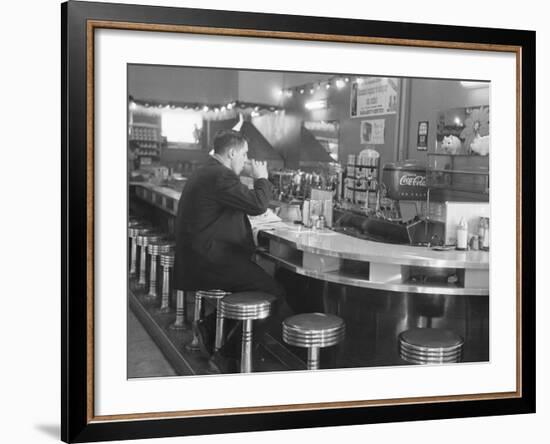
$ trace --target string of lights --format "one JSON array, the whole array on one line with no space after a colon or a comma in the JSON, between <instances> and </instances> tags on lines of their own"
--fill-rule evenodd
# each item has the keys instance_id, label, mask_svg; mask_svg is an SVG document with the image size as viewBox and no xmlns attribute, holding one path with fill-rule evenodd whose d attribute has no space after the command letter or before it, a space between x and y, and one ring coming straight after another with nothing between
<instances>
[{"instance_id":1,"label":"string of lights","mask_svg":"<svg viewBox=\"0 0 550 444\"><path fill-rule=\"evenodd\" d=\"M312 82L290 87L283 88L279 91L279 95L285 98L293 97L295 95L307 95L305 94L314 95L317 91L324 90L328 90L332 88L335 88L339 90L344 88L351 83L352 84L361 84L365 80L361 77L356 77L337 75L339 76L333 76L325 81Z\"/></svg>"},{"instance_id":2,"label":"string of lights","mask_svg":"<svg viewBox=\"0 0 550 444\"><path fill-rule=\"evenodd\" d=\"M249 114L253 117L268 113L273 113L277 114L283 111L283 108L278 106L251 102L235 101L222 104L215 104L196 102L172 102L136 99L130 95L129 100L130 109L135 110L140 108L152 111L173 110L179 109L200 112L208 118L209 116L214 117L215 115L227 113L237 113Z\"/></svg>"}]
</instances>

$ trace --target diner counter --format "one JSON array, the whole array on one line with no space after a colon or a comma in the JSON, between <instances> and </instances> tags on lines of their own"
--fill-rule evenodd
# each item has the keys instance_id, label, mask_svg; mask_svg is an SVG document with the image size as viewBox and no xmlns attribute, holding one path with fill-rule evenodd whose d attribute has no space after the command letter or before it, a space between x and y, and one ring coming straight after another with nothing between
<instances>
[{"instance_id":1,"label":"diner counter","mask_svg":"<svg viewBox=\"0 0 550 444\"><path fill-rule=\"evenodd\" d=\"M314 232L299 225L286 225L265 232L265 236L284 242L301 251L327 256L360 261L418 266L425 267L472 269L489 269L489 253L485 251L460 251L456 250L438 251L427 247L385 243L361 239L327 229Z\"/></svg>"},{"instance_id":2,"label":"diner counter","mask_svg":"<svg viewBox=\"0 0 550 444\"><path fill-rule=\"evenodd\" d=\"M155 206L160 208L175 217L177 213L177 204L181 196L181 192L169 187L161 186L145 182L130 182L130 187L135 187L136 196Z\"/></svg>"},{"instance_id":3,"label":"diner counter","mask_svg":"<svg viewBox=\"0 0 550 444\"><path fill-rule=\"evenodd\" d=\"M269 269L273 265L284 268L298 274L329 282L358 287L400 292L457 295L470 295L485 296L489 294L489 253L484 251L436 251L426 247L391 244L360 239L327 229L314 232L301 226L281 222L259 230L258 237L259 251L257 257L260 264ZM182 192L169 188L146 183L132 183L136 188L136 196L174 216L177 211L177 204ZM448 282L447 276L454 276L453 282Z\"/></svg>"}]
</instances>

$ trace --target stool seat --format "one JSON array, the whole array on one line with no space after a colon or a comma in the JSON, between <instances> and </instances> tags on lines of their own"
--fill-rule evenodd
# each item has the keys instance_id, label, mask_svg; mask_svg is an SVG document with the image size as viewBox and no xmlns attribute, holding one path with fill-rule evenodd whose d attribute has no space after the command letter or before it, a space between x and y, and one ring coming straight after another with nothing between
<instances>
[{"instance_id":1,"label":"stool seat","mask_svg":"<svg viewBox=\"0 0 550 444\"><path fill-rule=\"evenodd\" d=\"M221 299L231 293L229 293L223 290L217 289L214 289L210 290L198 290L197 293L199 293L201 297L209 298L214 299Z\"/></svg>"},{"instance_id":2,"label":"stool seat","mask_svg":"<svg viewBox=\"0 0 550 444\"><path fill-rule=\"evenodd\" d=\"M154 241L148 244L147 249L149 254L157 256L163 253L168 253L172 251L175 247L175 243L170 241L164 240L160 240L158 241Z\"/></svg>"},{"instance_id":3,"label":"stool seat","mask_svg":"<svg viewBox=\"0 0 550 444\"><path fill-rule=\"evenodd\" d=\"M133 238L137 238L137 236L145 234L151 231L152 231L151 227L145 224L137 224L139 225L135 225L128 228L129 237Z\"/></svg>"},{"instance_id":4,"label":"stool seat","mask_svg":"<svg viewBox=\"0 0 550 444\"><path fill-rule=\"evenodd\" d=\"M342 318L335 315L322 313L305 313L292 316L283 321L282 332L283 341L290 345L294 346L307 348L307 370L315 370L319 369L319 364L320 348L332 346L337 344L343 340L345 336L345 324Z\"/></svg>"},{"instance_id":5,"label":"stool seat","mask_svg":"<svg viewBox=\"0 0 550 444\"><path fill-rule=\"evenodd\" d=\"M163 235L161 234L150 231L143 233L137 235L136 241L137 245L142 247L146 247L153 242L157 242L163 238Z\"/></svg>"},{"instance_id":6,"label":"stool seat","mask_svg":"<svg viewBox=\"0 0 550 444\"><path fill-rule=\"evenodd\" d=\"M260 292L241 292L226 296L221 302L221 313L223 317L235 320L257 320L267 318L270 314L271 308L271 304L275 301L275 297L269 294Z\"/></svg>"},{"instance_id":7,"label":"stool seat","mask_svg":"<svg viewBox=\"0 0 550 444\"><path fill-rule=\"evenodd\" d=\"M173 251L168 251L170 252L164 252L160 254L160 262L161 266L170 268L174 266L175 255Z\"/></svg>"},{"instance_id":8,"label":"stool seat","mask_svg":"<svg viewBox=\"0 0 550 444\"><path fill-rule=\"evenodd\" d=\"M327 347L332 346L342 341L345 335L345 322L339 317L334 315L321 313L305 313L292 316L283 321L283 340L290 345L301 347Z\"/></svg>"},{"instance_id":9,"label":"stool seat","mask_svg":"<svg viewBox=\"0 0 550 444\"><path fill-rule=\"evenodd\" d=\"M407 362L419 364L459 362L462 356L462 351L464 342L462 337L451 330L436 328L415 328L400 333L399 338L399 349L401 358Z\"/></svg>"}]
</instances>

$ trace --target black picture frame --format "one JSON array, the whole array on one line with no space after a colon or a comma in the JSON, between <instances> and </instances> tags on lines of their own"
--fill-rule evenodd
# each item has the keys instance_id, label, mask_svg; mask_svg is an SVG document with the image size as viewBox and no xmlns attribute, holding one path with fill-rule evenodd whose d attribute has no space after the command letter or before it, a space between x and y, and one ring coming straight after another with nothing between
<instances>
[{"instance_id":1,"label":"black picture frame","mask_svg":"<svg viewBox=\"0 0 550 444\"><path fill-rule=\"evenodd\" d=\"M62 218L62 317L61 434L64 442L82 442L300 428L529 413L535 413L535 120L535 31L511 30L299 16L69 1L61 5L62 102ZM286 411L242 412L229 415L216 414L190 417L166 417L152 415L148 418L98 418L93 415L90 354L93 349L93 255L93 132L89 129L93 117L88 82L93 73L93 54L88 43L94 30L93 22L123 23L127 30L138 24L165 26L183 26L233 30L290 38L297 33L312 38L345 42L352 38L369 37L373 43L435 46L445 48L456 48L470 44L484 45L489 48L501 45L516 49L518 57L518 108L519 134L517 142L518 164L518 239L518 339L518 391L489 399L411 403L388 402L384 405L338 406L316 410L293 408ZM529 110L529 118L522 118L522 110Z\"/></svg>"}]
</instances>

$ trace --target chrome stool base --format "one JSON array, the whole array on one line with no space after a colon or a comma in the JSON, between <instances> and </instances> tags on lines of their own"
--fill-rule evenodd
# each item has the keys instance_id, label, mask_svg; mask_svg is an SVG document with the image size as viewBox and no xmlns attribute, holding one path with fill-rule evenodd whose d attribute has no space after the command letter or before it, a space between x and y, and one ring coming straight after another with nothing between
<instances>
[{"instance_id":1,"label":"chrome stool base","mask_svg":"<svg viewBox=\"0 0 550 444\"><path fill-rule=\"evenodd\" d=\"M319 369L320 348L332 346L337 344L343 340L345 336L345 322L339 317L334 315L321 313L307 313L291 316L283 321L283 341L292 346L303 347L307 348L308 353L307 364L307 370L315 370Z\"/></svg>"},{"instance_id":2,"label":"chrome stool base","mask_svg":"<svg viewBox=\"0 0 550 444\"><path fill-rule=\"evenodd\" d=\"M192 342L186 345L186 349L193 352L199 351L201 348L199 344L199 340L197 335L198 323L201 317L202 303L202 299L211 299L216 301L216 329L214 351L219 350L223 344L223 318L220 307L220 303L223 298L231 293L218 289L212 290L200 290L195 293L195 299L194 316L193 323L194 325Z\"/></svg>"},{"instance_id":3,"label":"chrome stool base","mask_svg":"<svg viewBox=\"0 0 550 444\"><path fill-rule=\"evenodd\" d=\"M137 224L133 223L128 229L128 235L131 240L130 247L131 252L130 255L130 269L129 274L133 277L138 274L137 263L137 237L151 232L150 226L144 223Z\"/></svg>"},{"instance_id":4,"label":"chrome stool base","mask_svg":"<svg viewBox=\"0 0 550 444\"><path fill-rule=\"evenodd\" d=\"M176 331L186 330L187 328L185 324L185 292L181 290L176 290L176 315L175 322L170 325L169 329Z\"/></svg>"},{"instance_id":5,"label":"chrome stool base","mask_svg":"<svg viewBox=\"0 0 550 444\"><path fill-rule=\"evenodd\" d=\"M171 273L174 265L175 253L171 250L166 252L162 252L159 254L160 258L160 264L162 268L162 273L161 306L157 309L157 313L167 313L171 311L169 306L170 300L170 296L172 292L171 277ZM149 293L149 298L156 301L156 297L152 298Z\"/></svg>"},{"instance_id":6,"label":"chrome stool base","mask_svg":"<svg viewBox=\"0 0 550 444\"><path fill-rule=\"evenodd\" d=\"M252 324L252 320L258 320L267 318L271 313L271 307L276 298L266 293L256 292L243 292L229 295L222 299L220 305L221 315L225 318L243 321L242 329L241 356L240 373L247 373L252 372L252 339L253 335Z\"/></svg>"},{"instance_id":7,"label":"chrome stool base","mask_svg":"<svg viewBox=\"0 0 550 444\"><path fill-rule=\"evenodd\" d=\"M157 288L158 284L157 279L157 266L159 255L163 253L168 253L173 251L175 247L175 243L168 241L158 241L150 243L147 247L147 250L150 256L150 264L149 291L145 298L150 301L156 301L158 297Z\"/></svg>"},{"instance_id":8,"label":"chrome stool base","mask_svg":"<svg viewBox=\"0 0 550 444\"><path fill-rule=\"evenodd\" d=\"M147 248L151 243L160 241L162 239L162 235L157 233L149 232L137 236L136 240L137 246L141 247L140 252L139 276L137 286L140 288L147 288Z\"/></svg>"}]
</instances>

